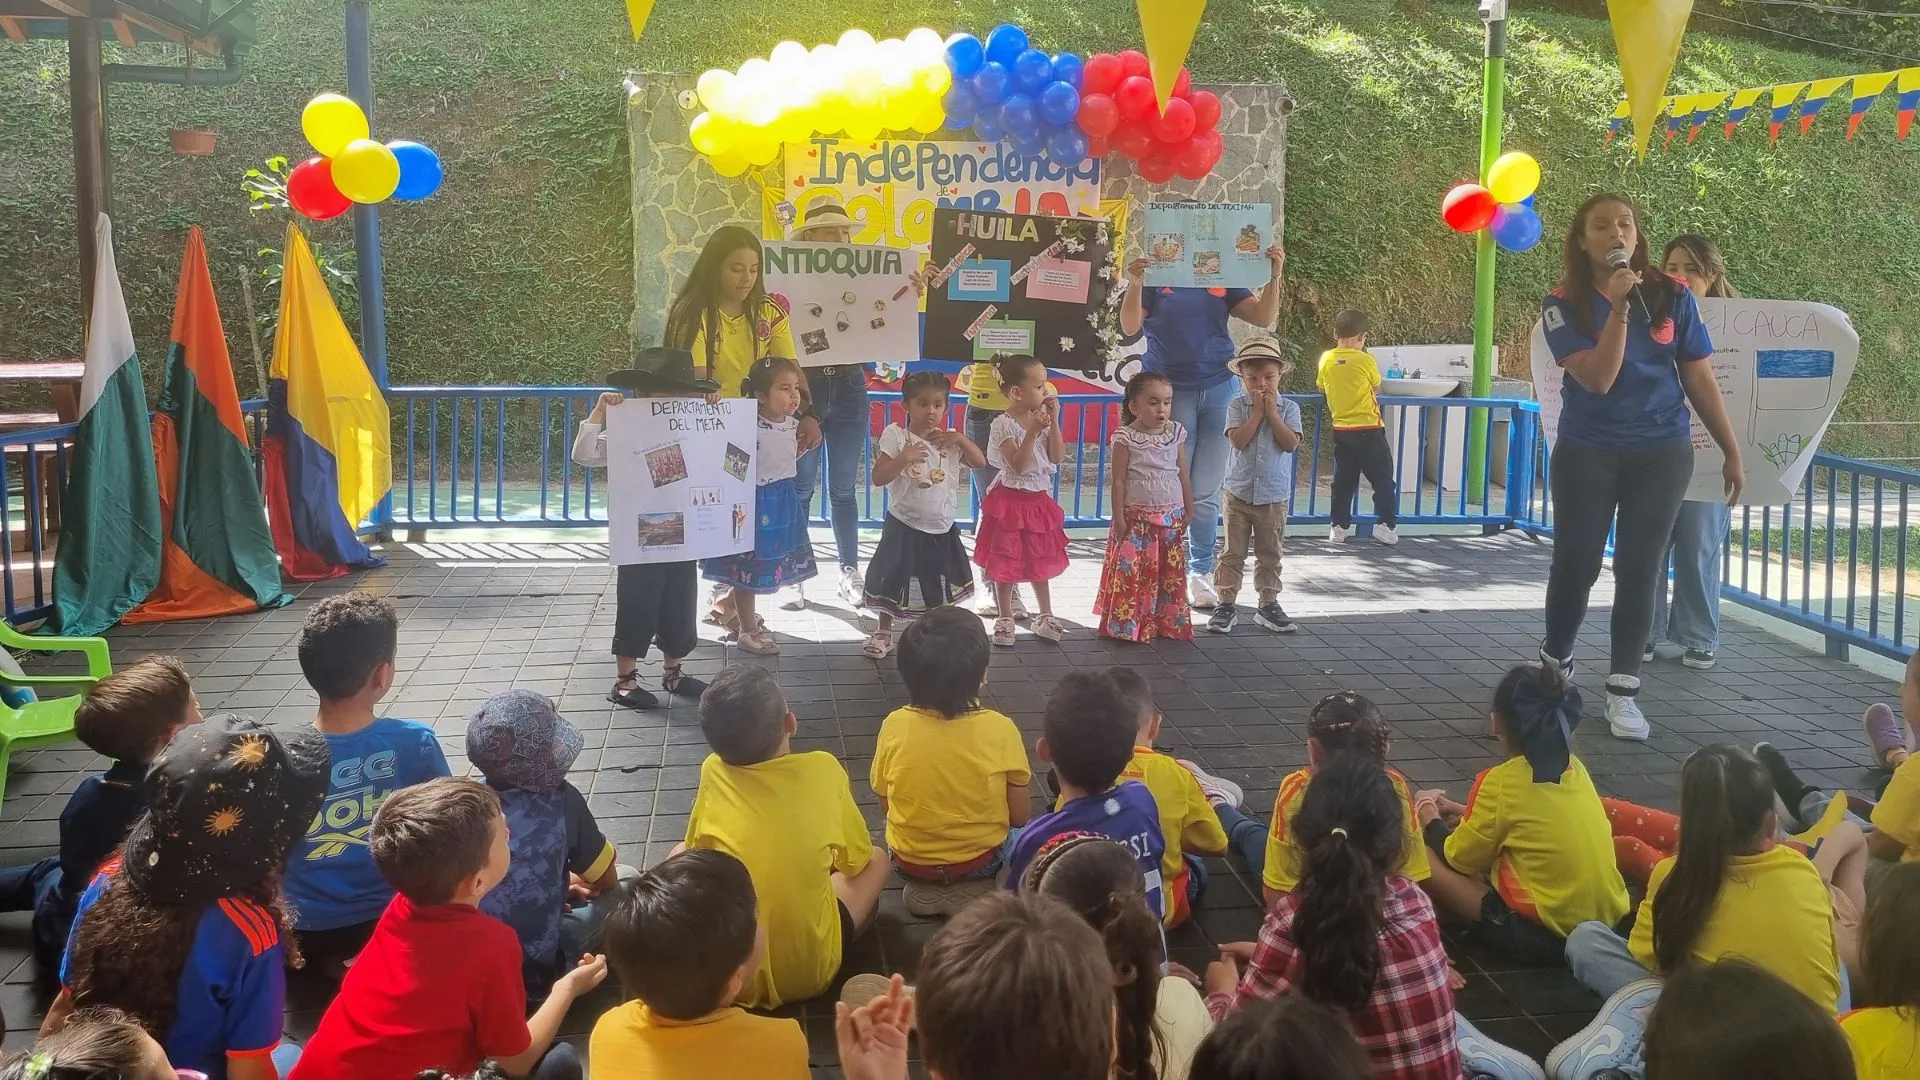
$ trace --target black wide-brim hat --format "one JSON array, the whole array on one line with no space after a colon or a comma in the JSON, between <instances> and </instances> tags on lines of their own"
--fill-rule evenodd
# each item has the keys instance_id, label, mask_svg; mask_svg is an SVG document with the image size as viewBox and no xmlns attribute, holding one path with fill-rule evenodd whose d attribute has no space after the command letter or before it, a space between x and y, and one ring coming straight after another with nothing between
<instances>
[{"instance_id":1,"label":"black wide-brim hat","mask_svg":"<svg viewBox=\"0 0 1920 1080\"><path fill-rule=\"evenodd\" d=\"M634 368L608 373L605 382L622 390L644 393L669 391L700 395L720 392L719 384L713 380L695 378L693 358L687 350L660 347L641 350L634 359Z\"/></svg>"}]
</instances>

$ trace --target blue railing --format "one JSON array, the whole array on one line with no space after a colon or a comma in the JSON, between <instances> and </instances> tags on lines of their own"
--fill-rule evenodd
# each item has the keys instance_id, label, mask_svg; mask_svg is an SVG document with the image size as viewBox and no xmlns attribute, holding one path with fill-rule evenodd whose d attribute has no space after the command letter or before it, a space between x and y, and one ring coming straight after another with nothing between
<instances>
[{"instance_id":1,"label":"blue railing","mask_svg":"<svg viewBox=\"0 0 1920 1080\"><path fill-rule=\"evenodd\" d=\"M1920 473L1819 453L1791 504L1738 510L1724 557L1724 597L1823 634L1834 656L1855 645L1894 658L1912 654L1919 625L1908 618L1909 592L1920 601ZM604 481L571 461L572 440L600 387L408 387L391 389L395 474L390 521L369 526L395 529L604 527L607 518ZM1400 484L1401 525L1478 532L1512 529L1551 536L1551 463L1535 402L1508 399L1383 398ZM10 542L0 545L1 588L9 620L30 623L50 610L53 552L74 427L65 425L0 434L0 524ZM1071 528L1105 528L1109 509L1108 444L1119 418L1116 399L1106 395L1064 395L1060 420L1068 447L1054 488ZM1331 425L1319 395L1288 395L1301 406L1304 428L1291 488L1289 523L1310 526L1329 522L1333 445ZM866 483L872 435L903 416L898 393L876 392L855 493L863 525L877 528L887 511L887 493ZM1465 448L1470 415L1478 408L1489 416L1489 451L1475 472ZM263 402L245 405L258 447ZM817 492L814 516L824 526L825 491ZM965 407L955 405L948 424L961 427ZM959 516L971 525L977 492ZM1354 519L1364 532L1373 525L1370 513Z\"/></svg>"}]
</instances>

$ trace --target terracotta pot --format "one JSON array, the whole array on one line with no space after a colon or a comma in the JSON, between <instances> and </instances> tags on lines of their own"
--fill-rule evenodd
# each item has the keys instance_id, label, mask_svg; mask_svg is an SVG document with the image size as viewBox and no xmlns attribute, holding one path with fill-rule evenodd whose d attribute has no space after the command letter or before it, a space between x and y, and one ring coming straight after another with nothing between
<instances>
[{"instance_id":1,"label":"terracotta pot","mask_svg":"<svg viewBox=\"0 0 1920 1080\"><path fill-rule=\"evenodd\" d=\"M184 129L176 128L169 131L172 152L179 156L205 156L214 152L217 134L212 129Z\"/></svg>"}]
</instances>

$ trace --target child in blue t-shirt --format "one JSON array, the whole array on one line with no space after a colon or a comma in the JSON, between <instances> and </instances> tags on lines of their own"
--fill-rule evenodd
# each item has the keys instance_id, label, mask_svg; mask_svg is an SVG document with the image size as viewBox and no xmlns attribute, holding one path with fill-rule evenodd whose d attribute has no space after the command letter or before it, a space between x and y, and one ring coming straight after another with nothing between
<instances>
[{"instance_id":1,"label":"child in blue t-shirt","mask_svg":"<svg viewBox=\"0 0 1920 1080\"><path fill-rule=\"evenodd\" d=\"M278 875L282 862L326 793L329 758L324 738L305 729L280 735L249 718L228 715L186 729L159 754L143 782L149 808L131 829L122 858L109 861L85 891L60 970L62 988L41 1028L43 1033L59 1032L76 1010L103 1007L123 1010L159 1036L170 1062L217 1080L273 1080L298 1057L298 1048L282 1044L288 950Z\"/></svg>"},{"instance_id":2,"label":"child in blue t-shirt","mask_svg":"<svg viewBox=\"0 0 1920 1080\"><path fill-rule=\"evenodd\" d=\"M1155 800L1144 785L1131 781L1115 784L1133 757L1137 712L1132 701L1106 673L1073 672L1061 678L1046 699L1042 735L1036 747L1039 758L1053 765L1063 801L1057 810L1031 819L1007 858L1006 888L1017 890L1029 865L1044 848L1062 836L1093 832L1130 847L1144 874L1148 901L1157 919L1165 914L1161 865L1166 849Z\"/></svg>"},{"instance_id":3,"label":"child in blue t-shirt","mask_svg":"<svg viewBox=\"0 0 1920 1080\"><path fill-rule=\"evenodd\" d=\"M583 953L595 952L612 888L622 876L637 876L637 871L615 865L616 850L598 827L583 795L565 777L584 744L582 733L558 713L553 700L530 689L513 689L493 696L468 720L467 757L499 796L508 829L510 863L505 877L480 901L480 910L508 924L518 936L523 952L523 977L530 1000L544 1000L556 980L573 968Z\"/></svg>"},{"instance_id":4,"label":"child in blue t-shirt","mask_svg":"<svg viewBox=\"0 0 1920 1080\"><path fill-rule=\"evenodd\" d=\"M370 937L393 892L375 865L366 842L373 817L382 802L396 790L451 773L449 765L429 725L376 715L375 707L394 684L398 615L387 600L356 591L317 603L304 620L298 653L303 674L320 699L314 724L331 749L332 768L325 801L287 863L283 888L292 906L303 952L319 971L337 980Z\"/></svg>"}]
</instances>

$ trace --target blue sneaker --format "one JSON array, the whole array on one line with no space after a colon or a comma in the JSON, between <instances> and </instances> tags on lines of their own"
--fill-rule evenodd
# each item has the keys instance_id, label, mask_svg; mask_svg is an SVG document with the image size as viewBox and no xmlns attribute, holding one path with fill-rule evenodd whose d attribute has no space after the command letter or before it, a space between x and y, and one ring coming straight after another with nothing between
<instances>
[{"instance_id":1,"label":"blue sneaker","mask_svg":"<svg viewBox=\"0 0 1920 1080\"><path fill-rule=\"evenodd\" d=\"M1633 1080L1644 1078L1643 1052L1646 1021L1658 998L1663 984L1659 979L1644 979L1626 985L1610 997L1593 1020L1585 1028L1552 1051L1546 1059L1546 1071L1553 1080L1591 1080L1603 1070L1617 1070Z\"/></svg>"},{"instance_id":2,"label":"blue sneaker","mask_svg":"<svg viewBox=\"0 0 1920 1080\"><path fill-rule=\"evenodd\" d=\"M1489 1039L1472 1026L1465 1018L1456 1014L1456 1043L1462 1066L1473 1077L1489 1077L1493 1080L1545 1080L1545 1074L1538 1063L1521 1053Z\"/></svg>"}]
</instances>

